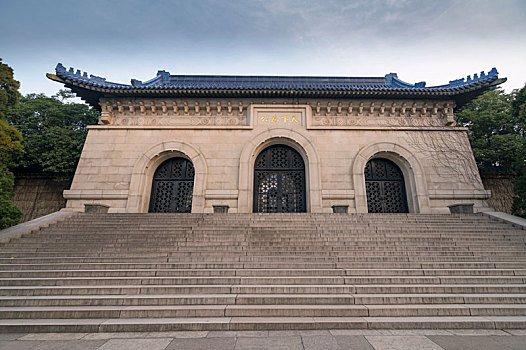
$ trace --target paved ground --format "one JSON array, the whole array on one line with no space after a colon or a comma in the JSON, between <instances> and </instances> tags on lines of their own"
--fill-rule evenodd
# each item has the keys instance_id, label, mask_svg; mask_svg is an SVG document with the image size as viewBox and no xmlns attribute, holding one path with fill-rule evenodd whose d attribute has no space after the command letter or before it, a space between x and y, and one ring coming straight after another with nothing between
<instances>
[{"instance_id":1,"label":"paved ground","mask_svg":"<svg viewBox=\"0 0 526 350\"><path fill-rule=\"evenodd\" d=\"M264 349L303 350L417 350L510 350L526 349L526 330L333 330L329 331L273 331L239 332L210 331L150 333L60 333L0 334L0 350L6 349L19 350L31 349L46 350L131 350L137 349L150 350L195 350L199 349L212 350Z\"/></svg>"}]
</instances>

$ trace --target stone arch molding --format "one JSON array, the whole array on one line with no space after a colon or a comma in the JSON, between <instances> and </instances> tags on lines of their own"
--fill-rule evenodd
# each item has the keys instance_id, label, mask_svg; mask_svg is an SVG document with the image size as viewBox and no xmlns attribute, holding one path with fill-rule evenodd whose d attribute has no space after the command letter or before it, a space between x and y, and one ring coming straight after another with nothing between
<instances>
[{"instance_id":1,"label":"stone arch molding","mask_svg":"<svg viewBox=\"0 0 526 350\"><path fill-rule=\"evenodd\" d=\"M267 130L253 137L244 146L240 158L238 194L238 213L248 213L252 212L253 206L253 195L254 163L257 156L264 148L276 144L283 144L294 148L304 158L306 175L307 212L322 212L320 164L318 155L312 143L306 136L299 132L294 130L281 128Z\"/></svg>"},{"instance_id":2,"label":"stone arch molding","mask_svg":"<svg viewBox=\"0 0 526 350\"><path fill-rule=\"evenodd\" d=\"M153 175L158 166L167 159L174 157L182 157L192 161L195 171L192 205L192 212L200 213L204 212L206 183L207 177L207 166L205 158L197 147L181 141L164 141L150 148L140 156L134 166L131 178L127 204L126 212L137 213L144 213L148 211Z\"/></svg>"},{"instance_id":3,"label":"stone arch molding","mask_svg":"<svg viewBox=\"0 0 526 350\"><path fill-rule=\"evenodd\" d=\"M408 149L400 145L389 142L382 142L380 143L372 143L361 148L355 158L352 167L353 184L355 189L355 204L357 213L367 213L367 205L364 170L367 162L371 159L376 157L389 159L399 166L403 173L406 187L409 211L412 213L431 213L425 175L422 165L417 157L412 154Z\"/></svg>"}]
</instances>

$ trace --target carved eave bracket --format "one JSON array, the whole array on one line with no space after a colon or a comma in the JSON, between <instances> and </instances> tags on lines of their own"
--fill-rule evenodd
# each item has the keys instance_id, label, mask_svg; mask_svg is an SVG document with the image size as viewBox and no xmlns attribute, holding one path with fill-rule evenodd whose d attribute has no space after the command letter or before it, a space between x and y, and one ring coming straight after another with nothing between
<instances>
[{"instance_id":1,"label":"carved eave bracket","mask_svg":"<svg viewBox=\"0 0 526 350\"><path fill-rule=\"evenodd\" d=\"M101 113L99 119L99 124L108 125L112 125L114 120L114 118L113 107L109 104L108 104L100 102L99 103L101 107Z\"/></svg>"}]
</instances>

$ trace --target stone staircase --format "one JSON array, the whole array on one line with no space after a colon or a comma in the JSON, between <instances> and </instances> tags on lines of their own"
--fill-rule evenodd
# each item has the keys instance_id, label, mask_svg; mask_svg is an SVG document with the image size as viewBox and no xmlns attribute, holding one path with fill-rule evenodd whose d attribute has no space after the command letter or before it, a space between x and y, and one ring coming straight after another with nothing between
<instances>
[{"instance_id":1,"label":"stone staircase","mask_svg":"<svg viewBox=\"0 0 526 350\"><path fill-rule=\"evenodd\" d=\"M99 332L192 330L263 330L373 328L526 328L526 232L479 215L359 214L80 214L0 246L0 332Z\"/></svg>"}]
</instances>

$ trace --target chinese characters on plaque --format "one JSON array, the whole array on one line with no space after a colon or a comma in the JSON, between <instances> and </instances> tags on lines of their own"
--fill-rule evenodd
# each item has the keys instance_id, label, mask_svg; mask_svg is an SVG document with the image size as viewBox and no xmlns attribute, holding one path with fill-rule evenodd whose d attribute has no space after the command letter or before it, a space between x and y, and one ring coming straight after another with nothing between
<instances>
[{"instance_id":1,"label":"chinese characters on plaque","mask_svg":"<svg viewBox=\"0 0 526 350\"><path fill-rule=\"evenodd\" d=\"M289 115L267 114L263 114L265 115L260 115L259 120L264 123L285 124L299 124L300 122L301 117L293 114Z\"/></svg>"}]
</instances>

